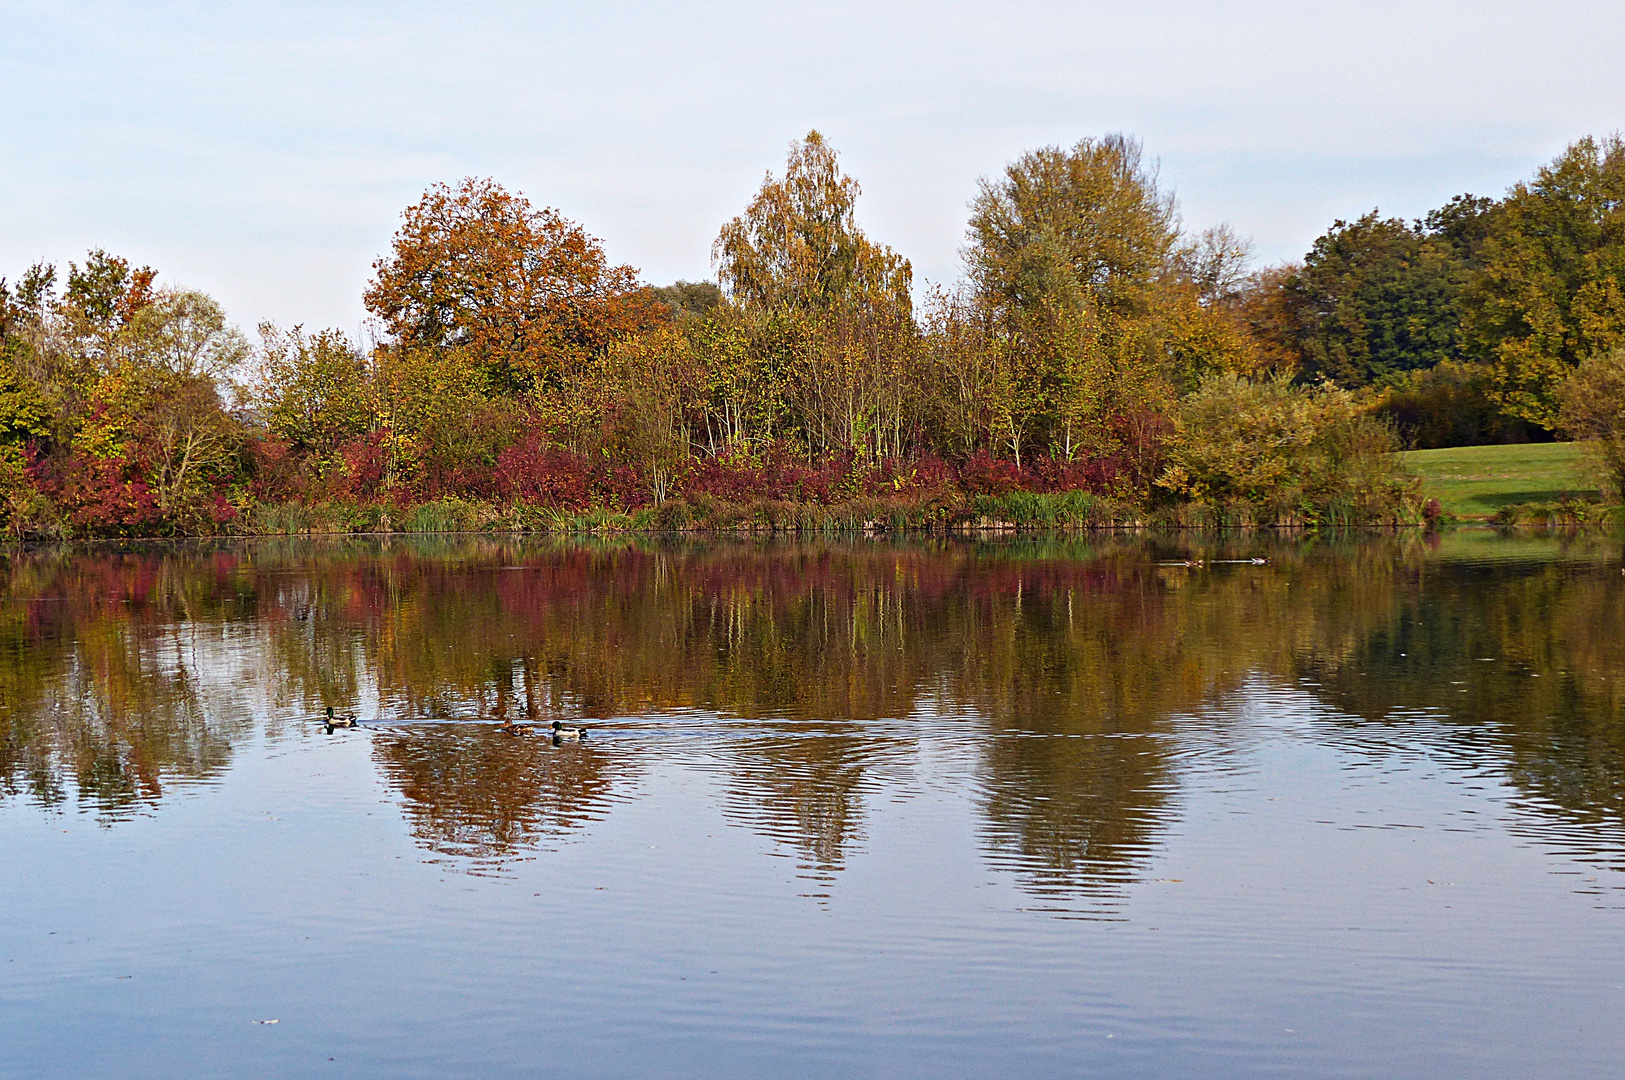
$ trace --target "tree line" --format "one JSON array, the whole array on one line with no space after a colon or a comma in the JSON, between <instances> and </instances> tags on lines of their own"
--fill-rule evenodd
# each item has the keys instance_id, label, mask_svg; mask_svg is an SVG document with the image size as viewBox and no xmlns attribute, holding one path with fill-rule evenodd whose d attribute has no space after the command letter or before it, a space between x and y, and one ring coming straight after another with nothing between
<instances>
[{"instance_id":1,"label":"tree line","mask_svg":"<svg viewBox=\"0 0 1625 1080\"><path fill-rule=\"evenodd\" d=\"M651 287L578 224L486 179L434 186L410 208L363 295L377 340L264 324L252 346L206 294L159 284L156 272L100 250L65 271L40 263L0 289L0 511L13 535L125 535L268 530L322 507L350 507L351 520L389 528L422 506L485 507L483 520L533 524L585 512L654 525L772 517L759 507L856 506L909 523L948 523L1012 493L1096 498L1130 515L1280 522L1415 520L1422 508L1392 449L1547 437L1561 430L1604 442L1619 425L1609 388L1622 385L1625 145L1584 138L1499 200L1463 195L1414 223L1372 214L1332 224L1301 262L1251 271L1249 245L1226 226L1191 232L1137 141L1118 135L1030 151L980 183L967 223L963 281L917 288L908 259L866 235L855 216L860 190L822 135L809 133L712 244L716 281Z\"/></svg>"}]
</instances>

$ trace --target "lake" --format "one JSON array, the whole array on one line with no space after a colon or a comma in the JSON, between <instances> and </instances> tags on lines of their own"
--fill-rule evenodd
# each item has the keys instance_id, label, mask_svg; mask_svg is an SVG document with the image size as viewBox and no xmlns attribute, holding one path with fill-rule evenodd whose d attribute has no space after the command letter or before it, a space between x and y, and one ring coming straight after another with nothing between
<instances>
[{"instance_id":1,"label":"lake","mask_svg":"<svg viewBox=\"0 0 1625 1080\"><path fill-rule=\"evenodd\" d=\"M1625 1068L1625 556L1619 537L1462 533L1355 538L1014 537L994 540L556 540L479 537L347 538L12 550L0 576L0 1075L20 1077L1604 1077ZM497 724L585 724L585 741L502 735ZM361 722L328 733L326 708Z\"/></svg>"}]
</instances>

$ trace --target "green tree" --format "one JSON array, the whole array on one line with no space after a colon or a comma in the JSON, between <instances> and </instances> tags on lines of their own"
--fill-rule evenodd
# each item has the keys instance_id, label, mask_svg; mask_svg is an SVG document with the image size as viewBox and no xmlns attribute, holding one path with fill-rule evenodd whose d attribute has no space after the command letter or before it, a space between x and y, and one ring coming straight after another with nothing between
<instances>
[{"instance_id":1,"label":"green tree","mask_svg":"<svg viewBox=\"0 0 1625 1080\"><path fill-rule=\"evenodd\" d=\"M266 428L306 456L318 478L325 478L340 462L340 448L367 433L374 425L374 394L368 362L340 331L330 329L308 336L298 326L286 333L269 322L261 325L260 370L252 394Z\"/></svg>"},{"instance_id":2,"label":"green tree","mask_svg":"<svg viewBox=\"0 0 1625 1080\"><path fill-rule=\"evenodd\" d=\"M1573 144L1528 182L1516 184L1486 220L1486 234L1478 246L1481 269L1466 292L1463 328L1468 352L1492 365L1496 398L1510 414L1549 428L1559 420L1557 389L1580 362L1625 340L1625 142L1614 136L1600 140L1587 137Z\"/></svg>"},{"instance_id":3,"label":"green tree","mask_svg":"<svg viewBox=\"0 0 1625 1080\"><path fill-rule=\"evenodd\" d=\"M704 418L706 450L712 458L735 449L748 449L754 436L772 439L774 419L782 412L778 381L770 361L773 351L756 347L753 326L760 318L727 305L720 305L703 322L688 329L689 344L703 368L702 406Z\"/></svg>"},{"instance_id":4,"label":"green tree","mask_svg":"<svg viewBox=\"0 0 1625 1080\"><path fill-rule=\"evenodd\" d=\"M1099 140L1084 139L1069 151L1053 146L1025 153L996 181L984 180L973 205L965 256L969 275L978 291L1012 310L1032 310L1046 305L1075 309L1092 306L1126 314L1148 310L1155 283L1163 276L1175 252L1178 230L1174 199L1158 188L1156 169L1144 161L1139 143L1119 134Z\"/></svg>"},{"instance_id":5,"label":"green tree","mask_svg":"<svg viewBox=\"0 0 1625 1080\"><path fill-rule=\"evenodd\" d=\"M21 336L0 335L0 445L20 448L32 441L50 439L53 433L53 418L51 406L39 389L24 373L31 348Z\"/></svg>"},{"instance_id":6,"label":"green tree","mask_svg":"<svg viewBox=\"0 0 1625 1080\"><path fill-rule=\"evenodd\" d=\"M200 376L170 376L159 378L137 427L140 453L147 459L149 477L161 508L183 529L195 525L192 519L221 481L230 479L239 469L245 434L240 423L225 411L213 380Z\"/></svg>"},{"instance_id":7,"label":"green tree","mask_svg":"<svg viewBox=\"0 0 1625 1080\"><path fill-rule=\"evenodd\" d=\"M49 515L49 506L34 479L27 471L29 444L48 443L54 432L54 415L50 404L25 373L32 350L24 336L11 330L23 313L11 306L13 299L0 280L0 526L17 536Z\"/></svg>"},{"instance_id":8,"label":"green tree","mask_svg":"<svg viewBox=\"0 0 1625 1080\"><path fill-rule=\"evenodd\" d=\"M1481 249L1484 241L1489 236L1498 204L1490 198L1465 194L1454 197L1443 207L1430 211L1421 222L1421 231L1436 243L1447 244L1460 262L1475 270L1481 266Z\"/></svg>"},{"instance_id":9,"label":"green tree","mask_svg":"<svg viewBox=\"0 0 1625 1080\"><path fill-rule=\"evenodd\" d=\"M1460 295L1468 270L1447 236L1437 238L1396 218L1383 219L1374 210L1353 222L1338 221L1316 241L1288 286L1297 294L1298 333L1306 376L1328 378L1345 387L1365 386L1403 372L1428 368L1459 357Z\"/></svg>"},{"instance_id":10,"label":"green tree","mask_svg":"<svg viewBox=\"0 0 1625 1080\"><path fill-rule=\"evenodd\" d=\"M719 286L709 281L690 282L685 280L679 280L670 286L658 287L651 290L655 298L667 305L674 317L685 315L703 318L711 314L723 301L723 295Z\"/></svg>"},{"instance_id":11,"label":"green tree","mask_svg":"<svg viewBox=\"0 0 1625 1080\"><path fill-rule=\"evenodd\" d=\"M196 289L162 288L152 291L111 342L111 359L159 369L182 379L202 377L220 381L232 376L251 353L242 333L229 323L223 310L214 299Z\"/></svg>"},{"instance_id":12,"label":"green tree","mask_svg":"<svg viewBox=\"0 0 1625 1080\"><path fill-rule=\"evenodd\" d=\"M999 441L1019 461L1026 447L1067 459L1140 453L1160 416L1172 409L1179 388L1192 384L1207 370L1250 367L1249 347L1231 307L1247 257L1247 245L1225 226L1182 241L1174 198L1159 188L1155 166L1145 161L1138 143L1118 134L1084 140L1069 150L1049 146L1023 155L996 180L984 180L972 207L965 258L972 288L1000 323ZM1142 481L1155 475L1147 460Z\"/></svg>"}]
</instances>

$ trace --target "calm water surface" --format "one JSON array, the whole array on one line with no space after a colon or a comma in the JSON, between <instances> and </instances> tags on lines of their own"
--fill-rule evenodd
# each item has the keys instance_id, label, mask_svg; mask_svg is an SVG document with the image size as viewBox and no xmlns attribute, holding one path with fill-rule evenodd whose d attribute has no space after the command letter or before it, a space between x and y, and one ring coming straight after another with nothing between
<instances>
[{"instance_id":1,"label":"calm water surface","mask_svg":"<svg viewBox=\"0 0 1625 1080\"><path fill-rule=\"evenodd\" d=\"M0 572L0 1071L16 1077L1054 1077L1613 1077L1625 1068L1625 555L1614 537L1514 539L1467 531L1440 539L1186 544L1107 539L986 543L595 543L432 538L14 551ZM584 745L495 734L498 718L586 721ZM330 705L363 725L328 735L314 718Z\"/></svg>"}]
</instances>

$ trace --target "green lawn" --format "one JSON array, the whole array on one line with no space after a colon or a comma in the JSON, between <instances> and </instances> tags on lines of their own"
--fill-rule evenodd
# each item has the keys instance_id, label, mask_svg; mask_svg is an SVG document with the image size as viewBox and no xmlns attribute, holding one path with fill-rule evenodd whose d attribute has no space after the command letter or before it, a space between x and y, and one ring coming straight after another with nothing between
<instances>
[{"instance_id":1,"label":"green lawn","mask_svg":"<svg viewBox=\"0 0 1625 1080\"><path fill-rule=\"evenodd\" d=\"M1519 503L1553 502L1567 495L1596 499L1600 495L1582 469L1580 448L1572 443L1550 443L1483 446L1412 451L1401 454L1407 466L1422 476L1425 496L1437 498L1446 512L1463 519L1488 519L1505 506Z\"/></svg>"}]
</instances>

